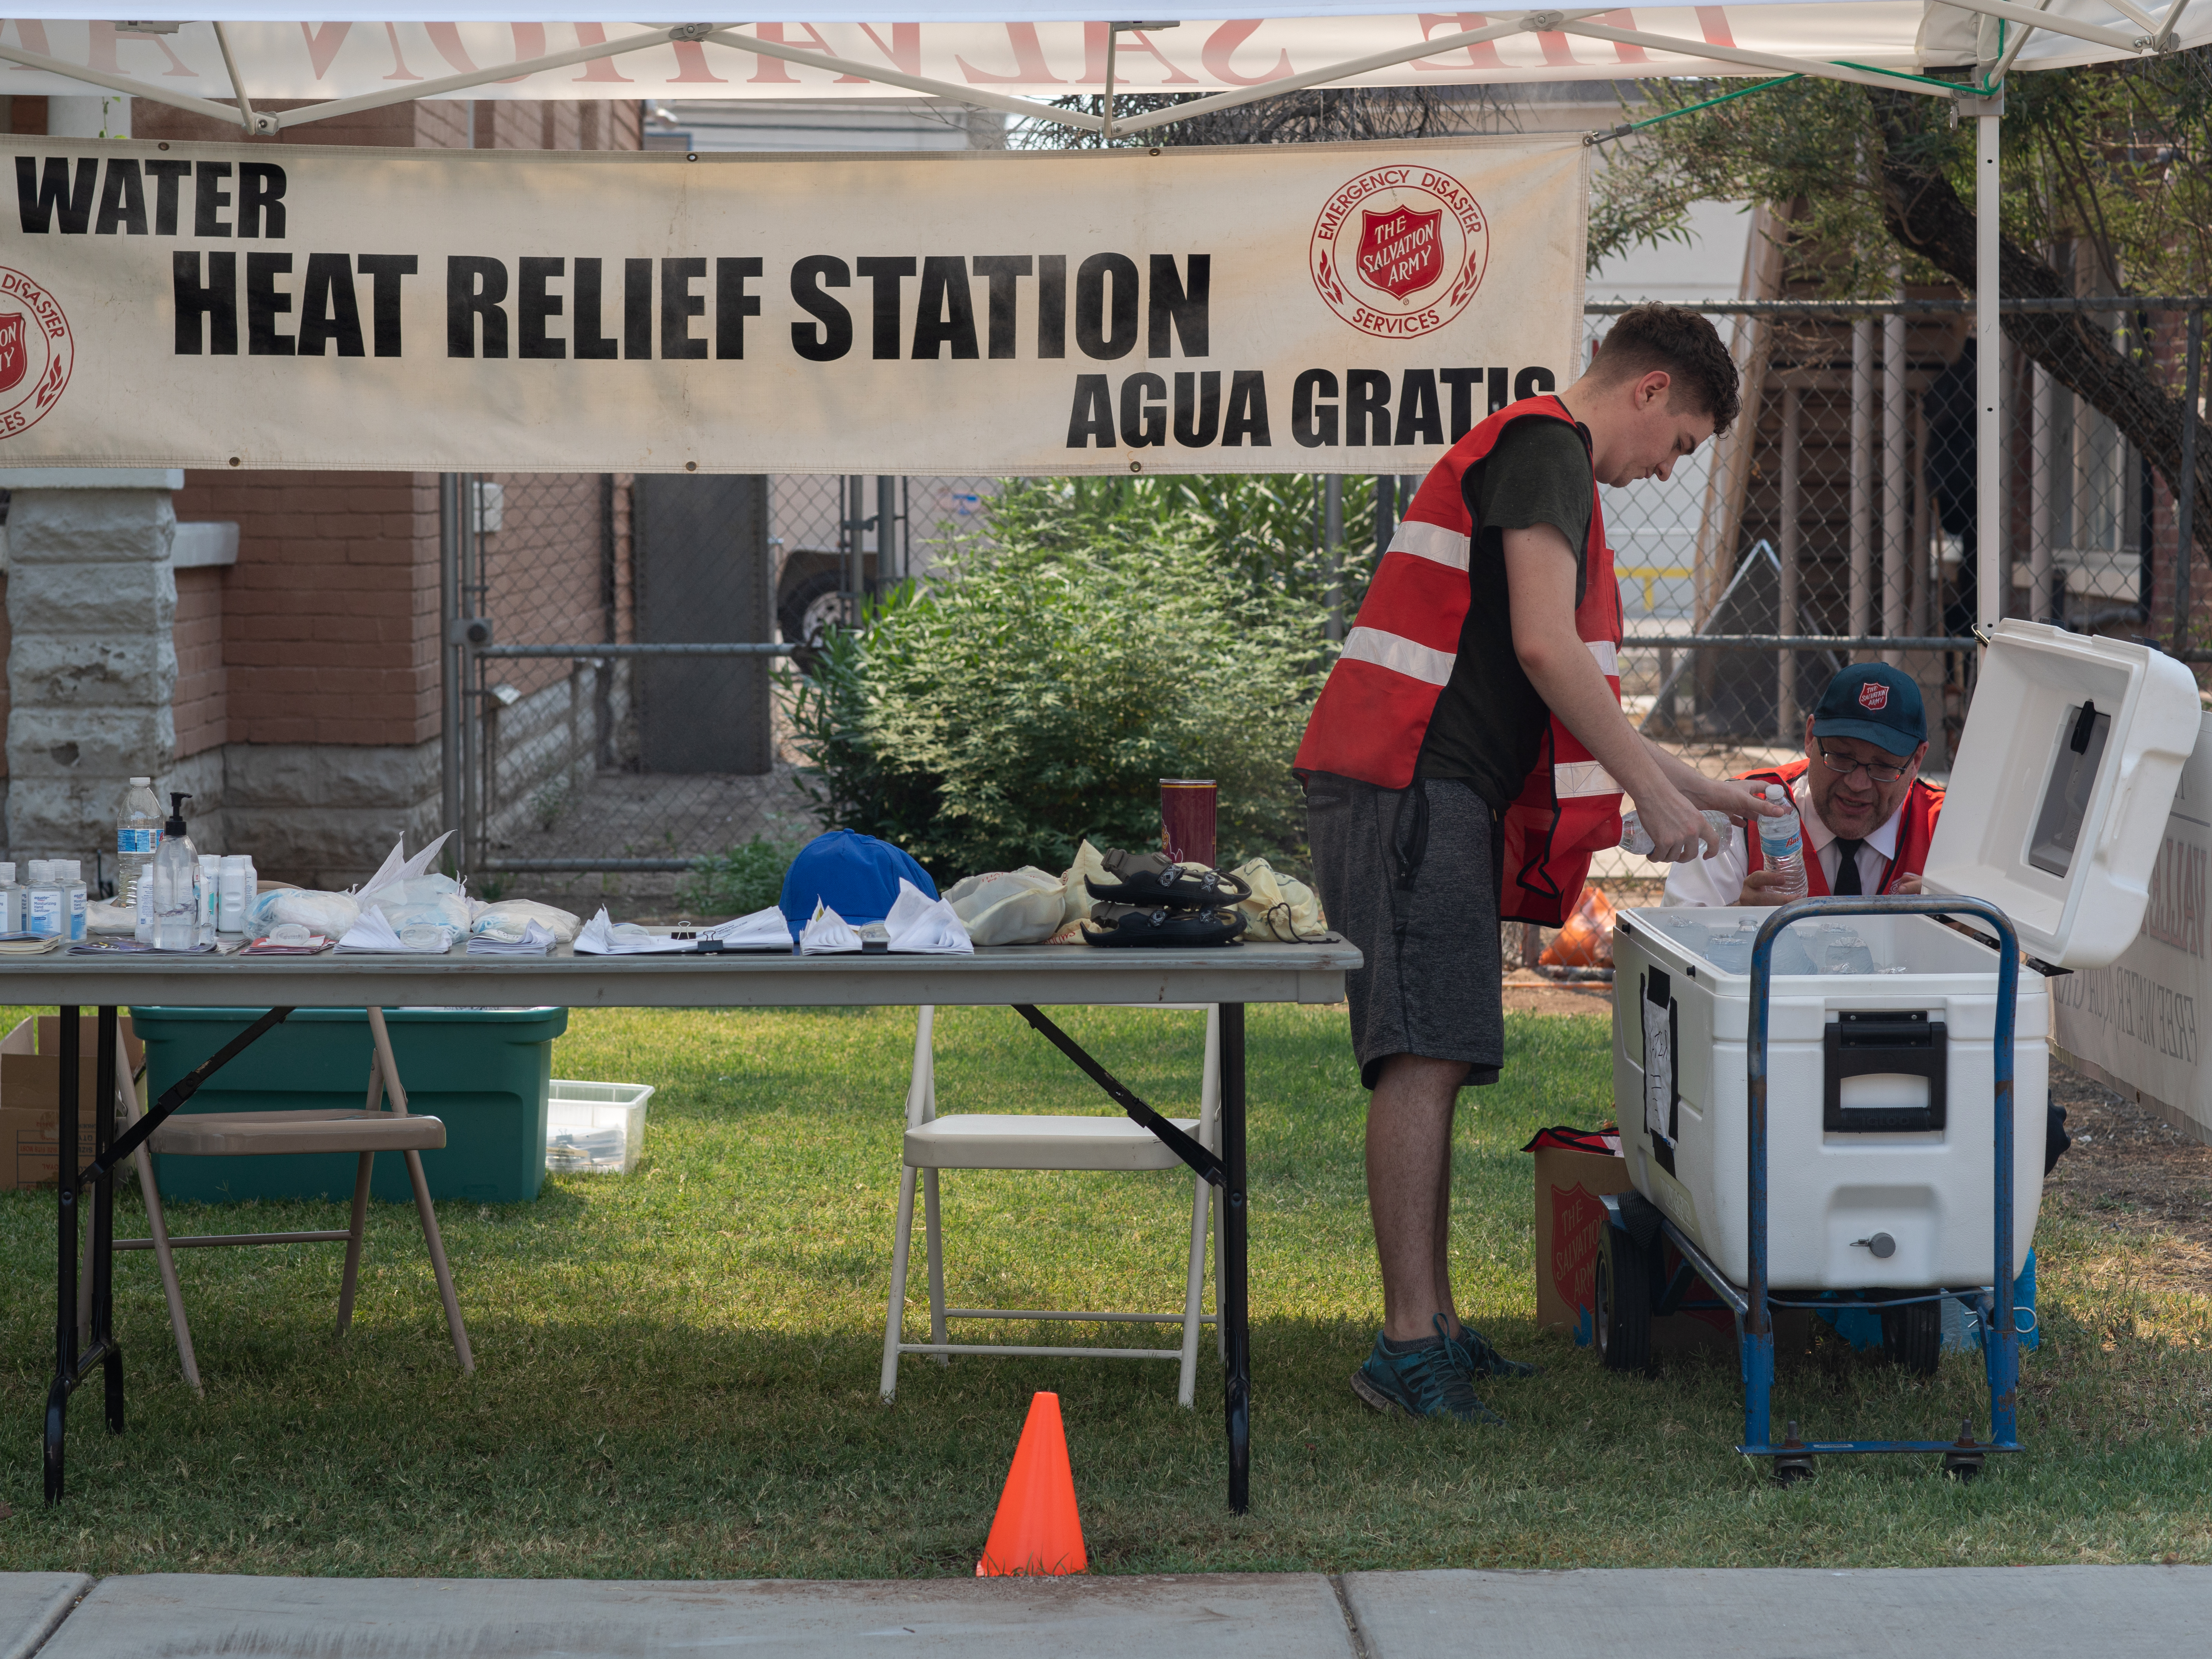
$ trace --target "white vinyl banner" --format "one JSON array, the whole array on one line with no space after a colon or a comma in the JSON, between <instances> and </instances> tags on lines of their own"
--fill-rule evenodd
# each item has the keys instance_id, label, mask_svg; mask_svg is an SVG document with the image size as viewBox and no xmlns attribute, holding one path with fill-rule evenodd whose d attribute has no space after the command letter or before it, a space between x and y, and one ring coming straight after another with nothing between
<instances>
[{"instance_id":1,"label":"white vinyl banner","mask_svg":"<svg viewBox=\"0 0 2212 1659\"><path fill-rule=\"evenodd\" d=\"M1580 350L1587 149L1553 136L1362 145L835 156L392 150L24 138L12 147L15 206L0 252L0 465L451 470L1037 474L1158 471L1419 472L1491 409L1572 378Z\"/></svg>"}]
</instances>

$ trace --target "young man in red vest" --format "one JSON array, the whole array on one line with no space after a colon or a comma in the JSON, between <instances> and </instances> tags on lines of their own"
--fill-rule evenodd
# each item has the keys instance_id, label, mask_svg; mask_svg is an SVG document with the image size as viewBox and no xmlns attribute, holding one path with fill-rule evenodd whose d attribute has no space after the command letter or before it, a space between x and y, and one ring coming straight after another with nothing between
<instances>
[{"instance_id":1,"label":"young man in red vest","mask_svg":"<svg viewBox=\"0 0 2212 1659\"><path fill-rule=\"evenodd\" d=\"M1756 785L1778 783L1790 792L1802 818L1808 890L1812 896L1917 893L1944 793L1917 776L1928 747L1922 697L1915 680L1897 668L1871 663L1847 668L1832 678L1807 723L1804 757L1777 768L1740 775ZM1665 903L1692 906L1772 906L1784 901L1779 878L1764 861L1756 837L1737 829L1711 857L1676 863L1668 877Z\"/></svg>"},{"instance_id":2,"label":"young man in red vest","mask_svg":"<svg viewBox=\"0 0 2212 1659\"><path fill-rule=\"evenodd\" d=\"M1384 1327L1352 1385L1370 1407L1415 1416L1497 1420L1474 1392L1474 1378L1527 1374L1457 1319L1448 1269L1451 1127L1458 1089L1496 1081L1504 1059L1499 919L1562 921L1580 892L1591 851L1618 841L1621 792L1633 798L1660 855L1677 860L1717 842L1699 809L1717 807L1739 821L1759 810L1751 786L1711 780L1639 737L1619 708L1620 602L1596 488L1660 477L1739 413L1736 368L1711 325L1693 313L1650 304L1620 317L1583 376L1564 392L1508 405L1460 440L1430 473L1382 561L1316 708L1295 764L1305 781L1316 881L1329 919L1365 958L1347 981L1353 1043L1370 1097L1366 1170L1384 1297Z\"/></svg>"}]
</instances>

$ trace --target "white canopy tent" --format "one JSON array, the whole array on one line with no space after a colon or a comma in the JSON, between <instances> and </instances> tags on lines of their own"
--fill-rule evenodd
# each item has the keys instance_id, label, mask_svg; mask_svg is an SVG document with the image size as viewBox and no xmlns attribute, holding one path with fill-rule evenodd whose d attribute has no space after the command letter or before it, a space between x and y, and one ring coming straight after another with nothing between
<instances>
[{"instance_id":1,"label":"white canopy tent","mask_svg":"<svg viewBox=\"0 0 2212 1659\"><path fill-rule=\"evenodd\" d=\"M142 5L136 22L70 15L0 23L7 91L66 95L106 90L169 104L267 137L319 120L416 99L856 98L924 95L1117 137L1133 137L1203 112L1320 86L1463 84L1662 76L1810 76L1901 89L1948 100L1978 125L1978 518L1999 518L1998 134L2007 75L2154 54L2212 42L2212 0L1743 0L1712 6L1408 14L1365 0L1290 0L1267 19L1215 19L1206 9L1155 3L1142 21L1097 21L1069 0L1030 0L1012 20L1002 6L871 0L860 18L847 0L785 0L783 21L675 24L588 21L580 7L540 3L533 22L471 0L435 0L436 21L396 4L376 23L330 16L294 0L240 8L234 22L191 21L166 3ZM1128 118L1054 107L1049 99L1117 92L1192 94L1192 103ZM1986 627L2000 614L2001 561L1985 560L1979 571L1978 613ZM1924 72L1972 64L1963 83ZM277 112L270 100L309 101Z\"/></svg>"}]
</instances>

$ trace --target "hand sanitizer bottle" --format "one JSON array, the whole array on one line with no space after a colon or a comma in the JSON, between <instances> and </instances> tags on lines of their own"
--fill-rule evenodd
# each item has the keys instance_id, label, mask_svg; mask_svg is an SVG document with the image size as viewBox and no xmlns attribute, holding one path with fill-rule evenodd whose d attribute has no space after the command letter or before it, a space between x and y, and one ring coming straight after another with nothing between
<instances>
[{"instance_id":1,"label":"hand sanitizer bottle","mask_svg":"<svg viewBox=\"0 0 2212 1659\"><path fill-rule=\"evenodd\" d=\"M35 860L29 862L29 882L25 898L25 930L41 938L63 937L66 928L64 894L55 882L51 860Z\"/></svg>"},{"instance_id":2,"label":"hand sanitizer bottle","mask_svg":"<svg viewBox=\"0 0 2212 1659\"><path fill-rule=\"evenodd\" d=\"M1801 818L1794 805L1781 817L1760 817L1756 820L1765 865L1785 877L1785 896L1790 899L1803 897L1808 890L1803 860ZM1769 801L1788 804L1789 798L1779 783L1767 786L1765 795Z\"/></svg>"},{"instance_id":3,"label":"hand sanitizer bottle","mask_svg":"<svg viewBox=\"0 0 2212 1659\"><path fill-rule=\"evenodd\" d=\"M23 904L23 890L15 880L15 865L11 862L0 862L0 933L13 934L24 931Z\"/></svg>"},{"instance_id":4,"label":"hand sanitizer bottle","mask_svg":"<svg viewBox=\"0 0 2212 1659\"><path fill-rule=\"evenodd\" d=\"M171 793L172 812L164 827L162 842L156 853L151 875L154 910L155 946L161 951L190 951L198 942L202 902L199 889L198 854L187 833L182 806L191 797L179 793Z\"/></svg>"},{"instance_id":5,"label":"hand sanitizer bottle","mask_svg":"<svg viewBox=\"0 0 2212 1659\"><path fill-rule=\"evenodd\" d=\"M57 867L57 880L64 893L67 938L72 942L81 941L86 938L88 918L88 889L82 877L81 860L60 860Z\"/></svg>"}]
</instances>

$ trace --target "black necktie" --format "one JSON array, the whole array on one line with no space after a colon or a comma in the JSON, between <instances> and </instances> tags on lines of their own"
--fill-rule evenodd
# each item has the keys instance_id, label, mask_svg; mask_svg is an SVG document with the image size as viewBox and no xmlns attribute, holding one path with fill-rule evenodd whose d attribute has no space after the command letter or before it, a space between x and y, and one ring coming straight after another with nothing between
<instances>
[{"instance_id":1,"label":"black necktie","mask_svg":"<svg viewBox=\"0 0 2212 1659\"><path fill-rule=\"evenodd\" d=\"M1838 838L1835 842L1839 853L1839 862L1832 892L1834 896L1863 896L1863 890L1857 858L1864 839Z\"/></svg>"}]
</instances>

